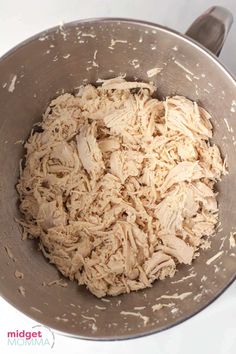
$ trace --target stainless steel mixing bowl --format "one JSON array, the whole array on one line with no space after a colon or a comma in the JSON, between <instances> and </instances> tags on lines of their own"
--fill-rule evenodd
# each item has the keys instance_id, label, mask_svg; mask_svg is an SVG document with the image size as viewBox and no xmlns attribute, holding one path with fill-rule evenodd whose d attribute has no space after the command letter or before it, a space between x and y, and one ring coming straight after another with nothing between
<instances>
[{"instance_id":1,"label":"stainless steel mixing bowl","mask_svg":"<svg viewBox=\"0 0 236 354\"><path fill-rule=\"evenodd\" d=\"M190 317L211 303L234 279L236 264L235 249L229 241L230 232L234 232L236 225L236 166L235 162L236 150L234 134L236 130L236 83L234 78L219 62L216 56L195 41L174 31L155 24L125 19L112 19L108 18L80 21L53 28L35 36L16 47L0 59L0 226L0 258L1 294L10 303L25 314L37 321L65 334L91 339L124 339L153 333L172 326ZM73 92L74 88L84 83L96 83L98 78L110 78L126 73L126 78L132 80L154 81L157 86L157 97L163 97L176 94L183 95L198 102L212 114L214 129L214 142L220 146L223 156L227 156L229 175L223 178L218 187L219 195L219 216L221 223L216 234L212 240L212 247L201 253L191 266L179 266L175 277L164 281L156 281L152 288L103 301L96 298L83 287L78 287L76 283L67 281L68 287L52 286L42 286L43 282L48 282L60 278L56 268L48 262L38 250L36 241L32 240L22 241L18 225L14 222L14 218L19 216L15 186L19 173L19 161L24 153L23 145L15 143L27 137L34 123L39 121L43 112L50 100L63 91ZM187 34L200 41L215 53L219 53L232 20L231 16L225 9L217 7L204 14L192 25ZM158 311L153 312L152 306L156 304L174 302L174 308L164 307ZM163 68L159 74L149 79L146 72L153 67ZM16 270L24 272L24 279L18 279L13 275ZM25 297L19 292L20 285L25 289Z\"/></svg>"}]
</instances>

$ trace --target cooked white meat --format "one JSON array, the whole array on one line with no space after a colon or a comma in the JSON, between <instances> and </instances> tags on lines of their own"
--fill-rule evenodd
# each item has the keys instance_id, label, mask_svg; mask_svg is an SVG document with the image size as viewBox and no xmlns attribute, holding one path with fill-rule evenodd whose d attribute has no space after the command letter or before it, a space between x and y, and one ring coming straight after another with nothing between
<instances>
[{"instance_id":1,"label":"cooked white meat","mask_svg":"<svg viewBox=\"0 0 236 354\"><path fill-rule=\"evenodd\" d=\"M83 167L87 172L89 174L95 177L99 177L102 173L104 168L104 164L101 151L98 145L95 134L96 134L96 126L93 122L91 125L85 125L80 128L80 133L76 137L78 152L79 157L82 163Z\"/></svg>"},{"instance_id":2,"label":"cooked white meat","mask_svg":"<svg viewBox=\"0 0 236 354\"><path fill-rule=\"evenodd\" d=\"M214 184L226 171L218 147L209 143L212 136L211 117L204 109L184 97L178 96L167 98L164 102L152 97L155 87L148 83L126 82L122 77L109 80L105 80L102 85L96 88L90 85L81 88L76 96L65 94L52 101L44 114L40 132L33 131L25 145L26 151L24 167L17 186L20 198L20 209L24 217L20 222L24 229L24 234L39 238L41 251L60 271L63 275L84 285L96 296L116 295L150 287L155 280L174 275L178 264L191 264L198 254L203 239L213 235L218 218L218 211Z\"/></svg>"},{"instance_id":3,"label":"cooked white meat","mask_svg":"<svg viewBox=\"0 0 236 354\"><path fill-rule=\"evenodd\" d=\"M168 234L170 235L160 235L160 237L164 245L165 246L159 246L158 248L163 250L165 253L170 255L176 258L179 262L180 263L191 264L193 258L194 252L194 248L190 246L180 238L176 237L173 233L172 235Z\"/></svg>"},{"instance_id":4,"label":"cooked white meat","mask_svg":"<svg viewBox=\"0 0 236 354\"><path fill-rule=\"evenodd\" d=\"M193 162L185 161L184 161L179 163L174 167L170 170L165 180L160 189L161 193L165 193L167 189L169 189L173 185L177 183L179 183L183 181L189 181L189 182L200 179L200 178L204 177L202 169L198 162L198 161Z\"/></svg>"},{"instance_id":5,"label":"cooked white meat","mask_svg":"<svg viewBox=\"0 0 236 354\"><path fill-rule=\"evenodd\" d=\"M142 168L143 154L139 152L130 150L128 151L116 151L111 154L110 163L111 173L116 176L120 178L121 182L124 183L126 179L130 176L138 176Z\"/></svg>"},{"instance_id":6,"label":"cooked white meat","mask_svg":"<svg viewBox=\"0 0 236 354\"><path fill-rule=\"evenodd\" d=\"M166 111L165 110L166 125L170 130L177 131L188 137L197 139L202 138L211 138L212 136L211 124L209 120L210 116L204 109L199 107L196 102L192 102L184 97L179 96L175 96L167 99L164 104Z\"/></svg>"},{"instance_id":7,"label":"cooked white meat","mask_svg":"<svg viewBox=\"0 0 236 354\"><path fill-rule=\"evenodd\" d=\"M57 198L57 200L54 200L49 202L47 201L41 201L39 207L39 211L37 216L38 224L45 230L47 230L52 227L66 224L66 219L67 217L65 212L63 209L62 200L61 198ZM59 199L61 200L59 202L58 199Z\"/></svg>"}]
</instances>

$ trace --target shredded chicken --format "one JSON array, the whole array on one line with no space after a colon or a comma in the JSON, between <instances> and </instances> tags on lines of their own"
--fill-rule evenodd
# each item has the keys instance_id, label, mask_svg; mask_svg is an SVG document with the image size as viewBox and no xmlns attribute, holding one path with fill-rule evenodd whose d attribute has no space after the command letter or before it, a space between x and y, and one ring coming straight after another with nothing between
<instances>
[{"instance_id":1,"label":"shredded chicken","mask_svg":"<svg viewBox=\"0 0 236 354\"><path fill-rule=\"evenodd\" d=\"M121 78L104 81L102 85L96 88L90 85L81 88L77 95L67 94L62 95L52 101L43 116L39 131L33 129L29 138L25 145L26 151L24 166L17 187L20 197L20 209L24 217L20 222L24 229L24 233L39 239L41 251L60 271L64 276L86 286L96 296L116 295L150 287L155 280L174 275L178 264L190 264L197 255L202 242L214 233L218 217L218 212L214 184L226 171L218 147L210 144L209 140L212 136L212 127L209 114L195 102L179 96L171 97L161 101L151 96L156 89L152 84L127 82Z\"/></svg>"}]
</instances>

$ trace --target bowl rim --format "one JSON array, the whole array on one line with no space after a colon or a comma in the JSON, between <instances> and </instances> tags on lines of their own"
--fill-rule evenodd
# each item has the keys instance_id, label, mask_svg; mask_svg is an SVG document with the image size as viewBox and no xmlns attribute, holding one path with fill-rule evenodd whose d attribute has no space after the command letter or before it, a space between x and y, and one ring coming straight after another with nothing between
<instances>
[{"instance_id":1,"label":"bowl rim","mask_svg":"<svg viewBox=\"0 0 236 354\"><path fill-rule=\"evenodd\" d=\"M193 46L204 54L222 69L229 79L233 81L233 82L236 87L236 77L224 64L220 62L217 56L208 49L198 42L185 34L166 26L160 25L160 24L149 21L142 20L130 18L116 17L95 17L93 18L89 18L76 20L60 24L41 31L27 38L8 50L0 56L0 63L6 59L12 54L19 49L43 36L49 35L61 28L69 28L74 27L81 24L111 22L120 22L146 26L152 27L153 29L157 29L180 38L180 39L184 39L185 42Z\"/></svg>"}]
</instances>

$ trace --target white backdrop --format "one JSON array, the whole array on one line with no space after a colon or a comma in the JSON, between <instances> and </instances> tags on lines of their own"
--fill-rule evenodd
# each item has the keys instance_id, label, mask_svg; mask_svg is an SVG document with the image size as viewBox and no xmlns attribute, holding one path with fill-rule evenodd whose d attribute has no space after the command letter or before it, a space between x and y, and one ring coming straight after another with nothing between
<instances>
[{"instance_id":1,"label":"white backdrop","mask_svg":"<svg viewBox=\"0 0 236 354\"><path fill-rule=\"evenodd\" d=\"M144 353L161 354L236 354L236 281L224 294L205 310L189 320L173 328L158 334L134 340L115 342L94 342L64 337L56 334L54 349L37 346L33 348L12 347L7 345L6 332L16 329L29 329L36 323L20 313L0 297L0 352L5 354L20 353L63 353L68 351L72 354L88 354L93 353L100 354L127 354L131 352L138 354ZM135 18L159 23L180 31L184 32L195 18L210 6L221 5L230 9L236 18L236 0L215 1L207 0L86 0L41 0L37 1L27 0L0 0L0 55L21 41L32 35L49 27L57 25L61 22L67 22L83 18L106 16ZM235 21L221 55L221 61L236 75L236 23Z\"/></svg>"}]
</instances>

